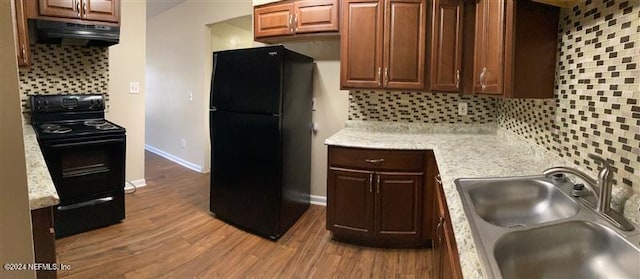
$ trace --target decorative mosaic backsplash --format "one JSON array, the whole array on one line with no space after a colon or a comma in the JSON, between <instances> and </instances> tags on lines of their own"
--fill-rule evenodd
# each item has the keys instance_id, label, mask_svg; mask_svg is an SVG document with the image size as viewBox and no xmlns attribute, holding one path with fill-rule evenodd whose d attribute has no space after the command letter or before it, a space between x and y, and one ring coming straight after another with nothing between
<instances>
[{"instance_id":1,"label":"decorative mosaic backsplash","mask_svg":"<svg viewBox=\"0 0 640 279\"><path fill-rule=\"evenodd\" d=\"M38 94L96 93L106 95L108 107L108 83L109 79L108 66L108 48L104 47L64 46L57 45L31 44L30 49L32 65L26 68L20 68L19 73L21 98L23 103L23 108L26 109L26 103L27 95Z\"/></svg>"},{"instance_id":2,"label":"decorative mosaic backsplash","mask_svg":"<svg viewBox=\"0 0 640 279\"><path fill-rule=\"evenodd\" d=\"M496 99L488 97L462 96L456 94L417 92L394 92L372 91L349 91L349 120L378 121L427 123L496 123ZM457 103L464 102L468 104L468 115L464 116L458 115Z\"/></svg>"},{"instance_id":3,"label":"decorative mosaic backsplash","mask_svg":"<svg viewBox=\"0 0 640 279\"><path fill-rule=\"evenodd\" d=\"M563 10L561 16L557 76L557 85L554 100L503 100L498 103L499 124L509 130L536 142L566 158L570 158L576 164L591 170L598 168L586 155L593 153L608 158L614 169L614 184L632 186L636 192L640 192L640 72L637 67L640 62L640 0L626 1L599 0L583 2L572 9Z\"/></svg>"}]
</instances>

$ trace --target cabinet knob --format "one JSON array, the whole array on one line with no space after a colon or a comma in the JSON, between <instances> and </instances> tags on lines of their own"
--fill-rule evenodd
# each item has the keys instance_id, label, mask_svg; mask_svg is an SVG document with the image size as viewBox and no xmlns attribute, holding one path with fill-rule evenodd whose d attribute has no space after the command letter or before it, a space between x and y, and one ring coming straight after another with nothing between
<instances>
[{"instance_id":1,"label":"cabinet knob","mask_svg":"<svg viewBox=\"0 0 640 279\"><path fill-rule=\"evenodd\" d=\"M55 231L53 227L50 227L49 230L50 235L51 234L55 234Z\"/></svg>"},{"instance_id":2,"label":"cabinet knob","mask_svg":"<svg viewBox=\"0 0 640 279\"><path fill-rule=\"evenodd\" d=\"M435 177L435 179L436 183L442 185L441 177L440 174L437 174Z\"/></svg>"}]
</instances>

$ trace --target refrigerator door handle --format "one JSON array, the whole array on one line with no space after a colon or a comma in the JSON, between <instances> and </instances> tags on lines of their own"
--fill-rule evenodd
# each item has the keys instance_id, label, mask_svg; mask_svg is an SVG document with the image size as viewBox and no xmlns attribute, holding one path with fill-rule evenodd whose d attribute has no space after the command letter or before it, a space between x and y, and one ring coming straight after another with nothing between
<instances>
[{"instance_id":1,"label":"refrigerator door handle","mask_svg":"<svg viewBox=\"0 0 640 279\"><path fill-rule=\"evenodd\" d=\"M214 112L218 110L217 109L216 107L211 107L213 108L209 109L210 112Z\"/></svg>"}]
</instances>

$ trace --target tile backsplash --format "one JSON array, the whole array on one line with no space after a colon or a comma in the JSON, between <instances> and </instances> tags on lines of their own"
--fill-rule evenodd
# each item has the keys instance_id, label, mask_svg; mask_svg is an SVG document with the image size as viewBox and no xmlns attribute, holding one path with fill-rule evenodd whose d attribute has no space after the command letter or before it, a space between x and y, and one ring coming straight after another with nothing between
<instances>
[{"instance_id":1,"label":"tile backsplash","mask_svg":"<svg viewBox=\"0 0 640 279\"><path fill-rule=\"evenodd\" d=\"M591 152L607 158L614 168L613 178L622 191L632 190L640 194L640 69L640 0L619 1L613 0L586 0L571 9L562 9L559 27L559 39L555 97L551 99L534 100L526 99L497 99L446 94L415 92L410 93L354 91L350 92L349 120L439 123L486 123L497 122L499 126L523 137L545 148L586 169L594 170L598 167L586 156ZM469 115L464 117L457 116L457 103L461 101L469 102Z\"/></svg>"},{"instance_id":2,"label":"tile backsplash","mask_svg":"<svg viewBox=\"0 0 640 279\"><path fill-rule=\"evenodd\" d=\"M349 120L377 121L431 123L495 123L497 119L496 103L497 99L488 97L468 96L462 96L457 94L414 92L356 91L349 91ZM458 115L458 102L464 102L468 104L468 114L464 116Z\"/></svg>"},{"instance_id":3,"label":"tile backsplash","mask_svg":"<svg viewBox=\"0 0 640 279\"><path fill-rule=\"evenodd\" d=\"M93 47L61 45L32 44L30 52L32 64L26 68L20 68L19 73L21 98L23 106L23 111L27 111L26 105L27 95L38 94L96 93L106 95L108 107L108 85L109 79L108 64L108 47Z\"/></svg>"},{"instance_id":4,"label":"tile backsplash","mask_svg":"<svg viewBox=\"0 0 640 279\"><path fill-rule=\"evenodd\" d=\"M583 1L572 9L564 9L561 14L559 32L559 45L555 100L501 100L498 104L498 123L503 127L543 146L587 169L593 170L598 168L586 155L593 153L608 158L613 167L615 184L633 187L636 192L640 192L640 72L640 1L599 1Z\"/></svg>"}]
</instances>

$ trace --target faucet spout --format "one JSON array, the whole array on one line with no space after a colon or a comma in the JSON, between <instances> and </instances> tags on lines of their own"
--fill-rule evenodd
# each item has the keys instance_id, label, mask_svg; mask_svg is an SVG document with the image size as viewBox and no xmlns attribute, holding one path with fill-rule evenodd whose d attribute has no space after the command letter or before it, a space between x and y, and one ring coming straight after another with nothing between
<instances>
[{"instance_id":1,"label":"faucet spout","mask_svg":"<svg viewBox=\"0 0 640 279\"><path fill-rule=\"evenodd\" d=\"M594 210L596 212L618 228L622 230L630 231L634 228L626 218L617 212L611 209L610 205L612 188L612 174L610 164L603 158L593 154L588 154L589 157L602 166L598 174L598 178L597 181L585 173L574 168L562 167L555 167L547 169L543 172L545 176L550 176L559 173L565 173L574 175L586 182L586 186L593 192L596 197L596 205L590 205Z\"/></svg>"}]
</instances>

